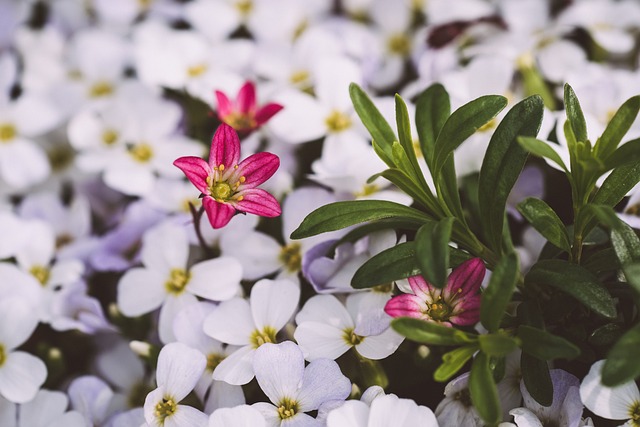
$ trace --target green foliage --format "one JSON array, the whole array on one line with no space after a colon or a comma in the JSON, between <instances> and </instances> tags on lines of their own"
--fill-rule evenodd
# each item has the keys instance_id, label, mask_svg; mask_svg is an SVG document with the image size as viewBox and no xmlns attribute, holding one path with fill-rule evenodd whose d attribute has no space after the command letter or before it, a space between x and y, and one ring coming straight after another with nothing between
<instances>
[{"instance_id":1,"label":"green foliage","mask_svg":"<svg viewBox=\"0 0 640 427\"><path fill-rule=\"evenodd\" d=\"M580 355L580 350L577 346L563 338L549 333L544 330L525 325L519 325L517 336L521 341L522 351L542 360L567 359L574 359Z\"/></svg>"},{"instance_id":2,"label":"green foliage","mask_svg":"<svg viewBox=\"0 0 640 427\"><path fill-rule=\"evenodd\" d=\"M602 380L604 385L611 387L615 387L640 377L640 364L637 359L637 352L640 347L640 324L637 324L626 332L616 343L607 355L607 358L602 371Z\"/></svg>"},{"instance_id":3,"label":"green foliage","mask_svg":"<svg viewBox=\"0 0 640 427\"><path fill-rule=\"evenodd\" d=\"M447 277L447 269L449 266L449 257L448 244L450 240L454 218L449 217L443 219L436 223L432 222L426 222L418 231L416 235L416 258L426 281L437 287L441 288L446 285Z\"/></svg>"},{"instance_id":4,"label":"green foliage","mask_svg":"<svg viewBox=\"0 0 640 427\"><path fill-rule=\"evenodd\" d=\"M490 332L497 331L504 315L508 304L516 287L519 276L518 259L515 253L510 253L502 258L494 270L486 289L482 294L480 317L481 322L486 329Z\"/></svg>"},{"instance_id":5,"label":"green foliage","mask_svg":"<svg viewBox=\"0 0 640 427\"><path fill-rule=\"evenodd\" d=\"M433 322L407 317L392 319L391 325L398 333L414 341L425 344L450 346L453 345L465 345L477 341L477 336L451 327L441 325Z\"/></svg>"},{"instance_id":6,"label":"green foliage","mask_svg":"<svg viewBox=\"0 0 640 427\"><path fill-rule=\"evenodd\" d=\"M544 237L551 243L567 252L571 252L570 238L564 225L553 209L542 200L530 197L521 202L518 206L518 210L529 223Z\"/></svg>"},{"instance_id":7,"label":"green foliage","mask_svg":"<svg viewBox=\"0 0 640 427\"><path fill-rule=\"evenodd\" d=\"M469 387L472 403L484 421L488 424L495 424L501 421L502 413L497 387L494 381L492 371L490 367L490 357L481 351L475 358L471 370L469 381Z\"/></svg>"}]
</instances>

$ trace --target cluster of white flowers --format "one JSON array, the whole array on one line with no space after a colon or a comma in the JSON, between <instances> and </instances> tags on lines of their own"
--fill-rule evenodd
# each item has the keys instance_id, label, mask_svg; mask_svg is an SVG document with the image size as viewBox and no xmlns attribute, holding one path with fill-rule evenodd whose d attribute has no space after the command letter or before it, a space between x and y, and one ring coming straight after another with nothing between
<instances>
[{"instance_id":1,"label":"cluster of white flowers","mask_svg":"<svg viewBox=\"0 0 640 427\"><path fill-rule=\"evenodd\" d=\"M512 105L531 93L541 93L548 108L540 135L545 138L555 129L561 83L568 81L579 95L592 135L600 134L620 103L640 91L636 37L640 30L640 4L633 0L580 0L574 1L508 0L0 0L0 427L126 426L329 426L481 426L480 418L470 404L466 374L449 383L441 397L426 389L435 410L383 391L388 382L379 361L394 354L404 339L389 327L390 318L383 310L396 284L356 292L349 284L356 269L377 253L398 243L395 232L383 232L334 248L341 231L293 242L289 236L309 212L332 201L374 198L410 205L413 201L382 178L367 180L384 168L352 106L347 85L354 81L367 89L390 122L394 119L392 92L411 100L432 82L441 82L450 94L453 109L483 94L504 94ZM283 203L279 221L237 214L225 228L212 229L204 215L194 215L201 205L198 192L173 163L179 156L205 156L216 124L222 120L239 131L244 152L269 151L280 156L280 169L264 187ZM555 403L547 409L537 404L526 391L515 368L509 371L499 386L506 420L522 426L558 425L576 427L594 424L583 416L583 404L596 415L640 425L640 396L634 383L617 390L601 386L597 363L583 381L561 370L552 370ZM456 169L461 176L478 172L494 126L485 126L456 150ZM533 230L525 232L520 253L523 266L530 265L541 248ZM514 193L518 197L541 192L541 174L533 168ZM626 210L627 221L636 226L640 191L634 192ZM283 108L263 120L256 115L255 106L271 103ZM247 80L253 83L259 100L235 98ZM239 110L222 111L221 98ZM409 346L403 360L412 360L416 349ZM629 132L640 135L640 121ZM323 257L330 247L336 257Z\"/></svg>"}]
</instances>

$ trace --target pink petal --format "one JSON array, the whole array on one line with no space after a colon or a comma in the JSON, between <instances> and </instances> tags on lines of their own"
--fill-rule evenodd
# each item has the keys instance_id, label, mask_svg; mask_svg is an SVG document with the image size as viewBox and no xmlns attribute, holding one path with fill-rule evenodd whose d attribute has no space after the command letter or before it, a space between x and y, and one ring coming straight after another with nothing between
<instances>
[{"instance_id":1,"label":"pink petal","mask_svg":"<svg viewBox=\"0 0 640 427\"><path fill-rule=\"evenodd\" d=\"M235 213L235 209L231 205L224 203L220 203L216 201L211 197L208 196L203 198L203 204L207 215L211 225L214 229L218 229L227 225Z\"/></svg>"},{"instance_id":2,"label":"pink petal","mask_svg":"<svg viewBox=\"0 0 640 427\"><path fill-rule=\"evenodd\" d=\"M437 289L430 284L421 276L417 275L418 276L413 276L408 279L409 284L412 290L416 296L425 301L429 303L432 302L433 298L432 293Z\"/></svg>"},{"instance_id":3,"label":"pink petal","mask_svg":"<svg viewBox=\"0 0 640 427\"><path fill-rule=\"evenodd\" d=\"M253 188L261 184L267 180L276 172L279 167L280 163L278 156L267 152L261 152L250 156L242 161L239 165L236 175L245 177L245 181L243 184L243 188Z\"/></svg>"},{"instance_id":4,"label":"pink petal","mask_svg":"<svg viewBox=\"0 0 640 427\"><path fill-rule=\"evenodd\" d=\"M284 108L282 105L274 103L269 103L259 109L256 113L255 117L257 125L260 126L267 122L268 120Z\"/></svg>"},{"instance_id":5,"label":"pink petal","mask_svg":"<svg viewBox=\"0 0 640 427\"><path fill-rule=\"evenodd\" d=\"M255 109L256 101L256 93L255 86L252 81L247 81L241 88L238 93L236 101L237 107L240 113L247 113Z\"/></svg>"},{"instance_id":6,"label":"pink petal","mask_svg":"<svg viewBox=\"0 0 640 427\"><path fill-rule=\"evenodd\" d=\"M453 270L448 279L448 282L443 291L445 299L449 301L450 297L462 298L479 292L486 270L484 263L481 258L475 258L465 262Z\"/></svg>"},{"instance_id":7,"label":"pink petal","mask_svg":"<svg viewBox=\"0 0 640 427\"><path fill-rule=\"evenodd\" d=\"M195 187L201 192L205 194L209 193L206 181L211 172L209 165L201 158L192 156L185 156L177 159L172 163L181 170Z\"/></svg>"},{"instance_id":8,"label":"pink petal","mask_svg":"<svg viewBox=\"0 0 640 427\"><path fill-rule=\"evenodd\" d=\"M240 211L267 217L275 217L281 215L281 208L279 202L270 194L264 190L256 188L254 188L239 192L238 194L242 196L243 200L236 202L236 208Z\"/></svg>"},{"instance_id":9,"label":"pink petal","mask_svg":"<svg viewBox=\"0 0 640 427\"><path fill-rule=\"evenodd\" d=\"M450 317L449 320L456 325L465 326L475 325L480 320L480 304L481 298L479 294L473 295L463 299L459 300L456 304L454 311L455 314Z\"/></svg>"},{"instance_id":10,"label":"pink petal","mask_svg":"<svg viewBox=\"0 0 640 427\"><path fill-rule=\"evenodd\" d=\"M413 295L403 294L404 295L399 295L392 298L386 303L384 310L390 317L404 317L423 318L427 318L426 314L427 308L424 302L420 298Z\"/></svg>"},{"instance_id":11,"label":"pink petal","mask_svg":"<svg viewBox=\"0 0 640 427\"><path fill-rule=\"evenodd\" d=\"M209 164L212 169L221 165L223 165L227 169L237 165L240 157L240 141L237 132L230 126L223 122L217 129L213 137L211 145L211 149L209 157Z\"/></svg>"},{"instance_id":12,"label":"pink petal","mask_svg":"<svg viewBox=\"0 0 640 427\"><path fill-rule=\"evenodd\" d=\"M220 91L214 91L217 99L217 108L218 116L222 122L233 110L233 106L226 94Z\"/></svg>"}]
</instances>

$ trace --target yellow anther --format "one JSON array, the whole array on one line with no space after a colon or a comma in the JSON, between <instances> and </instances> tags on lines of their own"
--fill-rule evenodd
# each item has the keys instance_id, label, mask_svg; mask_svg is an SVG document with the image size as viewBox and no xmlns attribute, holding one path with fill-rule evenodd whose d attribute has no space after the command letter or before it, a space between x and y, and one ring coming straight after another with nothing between
<instances>
[{"instance_id":1,"label":"yellow anther","mask_svg":"<svg viewBox=\"0 0 640 427\"><path fill-rule=\"evenodd\" d=\"M245 198L242 196L238 196L236 200L239 202L243 200Z\"/></svg>"},{"instance_id":2,"label":"yellow anther","mask_svg":"<svg viewBox=\"0 0 640 427\"><path fill-rule=\"evenodd\" d=\"M0 142L8 142L14 139L17 134L17 132L15 126L9 123L0 123Z\"/></svg>"},{"instance_id":3,"label":"yellow anther","mask_svg":"<svg viewBox=\"0 0 640 427\"><path fill-rule=\"evenodd\" d=\"M244 183L246 180L247 179L243 176L242 175L239 179L240 184L241 183Z\"/></svg>"},{"instance_id":4,"label":"yellow anther","mask_svg":"<svg viewBox=\"0 0 640 427\"><path fill-rule=\"evenodd\" d=\"M222 165L219 165L219 169L220 171L224 171L225 167L224 164L220 164Z\"/></svg>"}]
</instances>

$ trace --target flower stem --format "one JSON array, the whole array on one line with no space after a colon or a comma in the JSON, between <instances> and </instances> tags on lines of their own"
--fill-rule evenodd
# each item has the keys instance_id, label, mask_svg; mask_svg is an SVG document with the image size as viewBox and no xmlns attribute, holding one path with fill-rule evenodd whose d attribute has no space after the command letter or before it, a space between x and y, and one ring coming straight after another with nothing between
<instances>
[{"instance_id":1,"label":"flower stem","mask_svg":"<svg viewBox=\"0 0 640 427\"><path fill-rule=\"evenodd\" d=\"M199 243L201 247L205 252L208 256L212 256L214 250L209 246L208 246L202 234L200 224L202 216L204 212L204 208L202 205L197 211L193 204L189 201L189 208L193 218L194 225L194 229Z\"/></svg>"}]
</instances>

